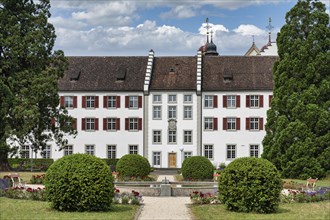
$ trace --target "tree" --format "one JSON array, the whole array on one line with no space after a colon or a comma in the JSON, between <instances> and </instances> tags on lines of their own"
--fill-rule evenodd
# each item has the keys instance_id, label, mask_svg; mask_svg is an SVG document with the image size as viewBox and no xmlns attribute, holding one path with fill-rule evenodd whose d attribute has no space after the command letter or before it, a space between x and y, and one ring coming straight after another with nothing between
<instances>
[{"instance_id":1,"label":"tree","mask_svg":"<svg viewBox=\"0 0 330 220\"><path fill-rule=\"evenodd\" d=\"M12 153L16 153L19 145L28 144L32 146L34 151L43 150L49 141L55 139L57 144L61 146L67 142L64 137L65 133L74 134L72 127L67 123L73 120L67 115L67 111L63 108L58 108L59 100L57 85L58 80L63 74L69 64L62 51L52 51L56 37L54 27L48 22L50 5L49 0L39 0L37 4L30 0L0 0L0 104L1 108L0 113L0 169L4 170L9 169L7 157Z\"/></svg>"},{"instance_id":2,"label":"tree","mask_svg":"<svg viewBox=\"0 0 330 220\"><path fill-rule=\"evenodd\" d=\"M267 113L266 135L263 141L264 149L263 157L273 162L282 173L283 177L301 178L316 177L323 177L330 168L330 65L330 39L329 16L325 11L325 5L320 2L311 0L299 0L295 6L286 14L286 24L282 27L277 39L279 60L274 65L274 92L270 110Z\"/></svg>"}]
</instances>

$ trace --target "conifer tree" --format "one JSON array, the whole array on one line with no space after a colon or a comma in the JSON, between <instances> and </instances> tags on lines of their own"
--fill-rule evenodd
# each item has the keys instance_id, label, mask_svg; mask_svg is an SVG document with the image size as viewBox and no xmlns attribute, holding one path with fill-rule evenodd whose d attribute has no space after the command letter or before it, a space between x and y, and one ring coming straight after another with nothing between
<instances>
[{"instance_id":1,"label":"conifer tree","mask_svg":"<svg viewBox=\"0 0 330 220\"><path fill-rule=\"evenodd\" d=\"M48 22L50 5L49 0L40 0L36 3L31 0L0 0L0 107L0 169L5 170L9 168L7 158L10 153L16 153L21 145L28 144L32 146L35 152L44 149L48 141L55 139L58 145L62 145L66 142L64 138L64 133L74 133L72 126L64 122L69 122L72 120L64 109L59 107L59 99L57 86L58 80L63 74L68 65L68 63L62 51L53 51L54 42L56 37L54 27ZM60 123L54 123L55 120Z\"/></svg>"},{"instance_id":2,"label":"conifer tree","mask_svg":"<svg viewBox=\"0 0 330 220\"><path fill-rule=\"evenodd\" d=\"M325 11L325 5L319 1L309 0L299 0L295 6L286 14L286 24L282 27L277 39L279 60L274 65L274 92L270 110L267 113L266 135L263 141L264 150L263 157L273 162L282 173L283 177L299 178L318 177L323 177L330 168L330 48L330 37L329 16Z\"/></svg>"}]
</instances>

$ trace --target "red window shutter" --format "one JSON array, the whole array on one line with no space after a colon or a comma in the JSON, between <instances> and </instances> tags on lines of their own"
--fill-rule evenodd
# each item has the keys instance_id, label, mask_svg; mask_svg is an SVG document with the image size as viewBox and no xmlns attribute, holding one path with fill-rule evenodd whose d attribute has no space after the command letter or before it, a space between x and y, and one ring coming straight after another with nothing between
<instances>
[{"instance_id":1,"label":"red window shutter","mask_svg":"<svg viewBox=\"0 0 330 220\"><path fill-rule=\"evenodd\" d=\"M263 107L263 95L259 95L259 107Z\"/></svg>"},{"instance_id":2,"label":"red window shutter","mask_svg":"<svg viewBox=\"0 0 330 220\"><path fill-rule=\"evenodd\" d=\"M138 108L142 108L142 96L138 96Z\"/></svg>"},{"instance_id":3,"label":"red window shutter","mask_svg":"<svg viewBox=\"0 0 330 220\"><path fill-rule=\"evenodd\" d=\"M273 97L272 95L269 95L269 108L271 106L271 102Z\"/></svg>"},{"instance_id":4,"label":"red window shutter","mask_svg":"<svg viewBox=\"0 0 330 220\"><path fill-rule=\"evenodd\" d=\"M214 108L218 108L218 99L217 95L214 95L213 98L213 106Z\"/></svg>"},{"instance_id":5,"label":"red window shutter","mask_svg":"<svg viewBox=\"0 0 330 220\"><path fill-rule=\"evenodd\" d=\"M263 118L259 118L259 130L263 130Z\"/></svg>"},{"instance_id":6,"label":"red window shutter","mask_svg":"<svg viewBox=\"0 0 330 220\"><path fill-rule=\"evenodd\" d=\"M142 130L142 118L139 118L138 121L138 130Z\"/></svg>"},{"instance_id":7,"label":"red window shutter","mask_svg":"<svg viewBox=\"0 0 330 220\"><path fill-rule=\"evenodd\" d=\"M64 107L64 96L61 96L60 99L60 106L63 107Z\"/></svg>"},{"instance_id":8,"label":"red window shutter","mask_svg":"<svg viewBox=\"0 0 330 220\"><path fill-rule=\"evenodd\" d=\"M97 96L95 96L95 108L98 108L99 106L99 97Z\"/></svg>"},{"instance_id":9,"label":"red window shutter","mask_svg":"<svg viewBox=\"0 0 330 220\"><path fill-rule=\"evenodd\" d=\"M103 118L103 130L108 130L107 125L107 118Z\"/></svg>"},{"instance_id":10,"label":"red window shutter","mask_svg":"<svg viewBox=\"0 0 330 220\"><path fill-rule=\"evenodd\" d=\"M73 107L76 108L77 108L77 96L74 96L73 99Z\"/></svg>"},{"instance_id":11,"label":"red window shutter","mask_svg":"<svg viewBox=\"0 0 330 220\"><path fill-rule=\"evenodd\" d=\"M129 118L125 118L125 130L129 130Z\"/></svg>"},{"instance_id":12,"label":"red window shutter","mask_svg":"<svg viewBox=\"0 0 330 220\"><path fill-rule=\"evenodd\" d=\"M116 130L120 130L120 118L116 118Z\"/></svg>"},{"instance_id":13,"label":"red window shutter","mask_svg":"<svg viewBox=\"0 0 330 220\"><path fill-rule=\"evenodd\" d=\"M73 121L72 125L74 130L77 130L77 118L74 118Z\"/></svg>"},{"instance_id":14,"label":"red window shutter","mask_svg":"<svg viewBox=\"0 0 330 220\"><path fill-rule=\"evenodd\" d=\"M120 96L117 96L116 99L116 108L120 108Z\"/></svg>"},{"instance_id":15,"label":"red window shutter","mask_svg":"<svg viewBox=\"0 0 330 220\"><path fill-rule=\"evenodd\" d=\"M108 100L108 96L103 96L103 107L105 108L109 107L107 106Z\"/></svg>"},{"instance_id":16,"label":"red window shutter","mask_svg":"<svg viewBox=\"0 0 330 220\"><path fill-rule=\"evenodd\" d=\"M218 118L213 118L214 129L212 130L218 130Z\"/></svg>"},{"instance_id":17,"label":"red window shutter","mask_svg":"<svg viewBox=\"0 0 330 220\"><path fill-rule=\"evenodd\" d=\"M246 107L250 107L250 96L248 95L246 95Z\"/></svg>"},{"instance_id":18,"label":"red window shutter","mask_svg":"<svg viewBox=\"0 0 330 220\"><path fill-rule=\"evenodd\" d=\"M129 108L129 96L125 96L125 108Z\"/></svg>"},{"instance_id":19,"label":"red window shutter","mask_svg":"<svg viewBox=\"0 0 330 220\"><path fill-rule=\"evenodd\" d=\"M227 96L223 95L223 108L227 108Z\"/></svg>"},{"instance_id":20,"label":"red window shutter","mask_svg":"<svg viewBox=\"0 0 330 220\"><path fill-rule=\"evenodd\" d=\"M95 130L98 130L98 118L95 118L94 120L95 126Z\"/></svg>"},{"instance_id":21,"label":"red window shutter","mask_svg":"<svg viewBox=\"0 0 330 220\"><path fill-rule=\"evenodd\" d=\"M86 127L86 119L84 118L82 118L82 130L86 130L85 125Z\"/></svg>"},{"instance_id":22,"label":"red window shutter","mask_svg":"<svg viewBox=\"0 0 330 220\"><path fill-rule=\"evenodd\" d=\"M228 129L227 126L227 118L223 118L223 130L227 130Z\"/></svg>"},{"instance_id":23,"label":"red window shutter","mask_svg":"<svg viewBox=\"0 0 330 220\"><path fill-rule=\"evenodd\" d=\"M240 118L236 118L236 130L240 130Z\"/></svg>"},{"instance_id":24,"label":"red window shutter","mask_svg":"<svg viewBox=\"0 0 330 220\"><path fill-rule=\"evenodd\" d=\"M82 96L82 108L86 108L86 96Z\"/></svg>"},{"instance_id":25,"label":"red window shutter","mask_svg":"<svg viewBox=\"0 0 330 220\"><path fill-rule=\"evenodd\" d=\"M246 130L250 130L250 118L246 118Z\"/></svg>"},{"instance_id":26,"label":"red window shutter","mask_svg":"<svg viewBox=\"0 0 330 220\"><path fill-rule=\"evenodd\" d=\"M240 95L237 95L236 98L236 108L240 108Z\"/></svg>"}]
</instances>

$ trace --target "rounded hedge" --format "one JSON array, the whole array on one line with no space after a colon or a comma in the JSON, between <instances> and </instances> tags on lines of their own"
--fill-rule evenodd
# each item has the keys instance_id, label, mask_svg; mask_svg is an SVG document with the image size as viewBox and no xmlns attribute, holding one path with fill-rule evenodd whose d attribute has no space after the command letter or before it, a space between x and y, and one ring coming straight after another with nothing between
<instances>
[{"instance_id":1,"label":"rounded hedge","mask_svg":"<svg viewBox=\"0 0 330 220\"><path fill-rule=\"evenodd\" d=\"M212 179L213 177L214 167L210 160L203 156L194 156L185 159L182 165L182 174L185 180L199 180Z\"/></svg>"},{"instance_id":2,"label":"rounded hedge","mask_svg":"<svg viewBox=\"0 0 330 220\"><path fill-rule=\"evenodd\" d=\"M150 172L150 165L148 160L142 156L141 155L133 154L127 154L120 158L116 166L116 170L119 174L120 177L140 177L142 178L148 176Z\"/></svg>"},{"instance_id":3,"label":"rounded hedge","mask_svg":"<svg viewBox=\"0 0 330 220\"><path fill-rule=\"evenodd\" d=\"M247 212L270 213L275 212L278 207L280 200L280 195L282 188L282 181L279 172L273 164L267 160L260 158L247 157L245 158L240 158L236 159L225 168L220 177L219 184L220 201L225 204L229 210L241 212Z\"/></svg>"},{"instance_id":4,"label":"rounded hedge","mask_svg":"<svg viewBox=\"0 0 330 220\"><path fill-rule=\"evenodd\" d=\"M110 170L106 163L97 157L85 154L73 154L61 158L55 161L49 168L46 174L45 184L47 200L51 202L53 208L63 211L104 211L110 208L114 194L113 178Z\"/></svg>"}]
</instances>

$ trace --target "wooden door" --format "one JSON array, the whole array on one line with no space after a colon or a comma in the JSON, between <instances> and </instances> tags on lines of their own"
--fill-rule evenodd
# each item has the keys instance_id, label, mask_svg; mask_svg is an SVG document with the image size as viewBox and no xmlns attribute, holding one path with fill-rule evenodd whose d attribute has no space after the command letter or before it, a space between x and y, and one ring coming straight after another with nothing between
<instances>
[{"instance_id":1,"label":"wooden door","mask_svg":"<svg viewBox=\"0 0 330 220\"><path fill-rule=\"evenodd\" d=\"M168 158L169 163L168 161L169 168L176 168L176 153L169 153L168 157L169 159Z\"/></svg>"}]
</instances>

